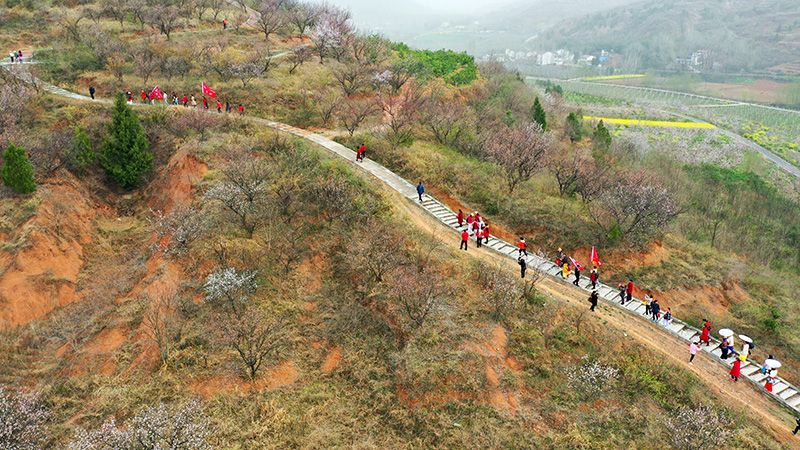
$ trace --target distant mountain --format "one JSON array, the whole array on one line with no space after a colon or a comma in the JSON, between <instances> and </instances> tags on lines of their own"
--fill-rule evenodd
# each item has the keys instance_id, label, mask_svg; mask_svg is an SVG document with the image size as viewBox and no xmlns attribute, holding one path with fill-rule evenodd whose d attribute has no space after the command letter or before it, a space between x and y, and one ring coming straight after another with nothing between
<instances>
[{"instance_id":1,"label":"distant mountain","mask_svg":"<svg viewBox=\"0 0 800 450\"><path fill-rule=\"evenodd\" d=\"M643 0L518 0L486 15L481 19L487 26L521 34L526 37L542 32L544 28L557 24L565 19L583 16L605 10L642 1Z\"/></svg>"},{"instance_id":2,"label":"distant mountain","mask_svg":"<svg viewBox=\"0 0 800 450\"><path fill-rule=\"evenodd\" d=\"M624 55L623 62L627 69L667 68L674 66L676 57L687 57L697 50L705 50L713 69L724 71L759 70L786 63L800 61L800 0L675 0L651 0L596 13L581 18L564 20L532 41L534 48L542 49L567 48L576 52L589 52L601 49L612 49Z\"/></svg>"}]
</instances>

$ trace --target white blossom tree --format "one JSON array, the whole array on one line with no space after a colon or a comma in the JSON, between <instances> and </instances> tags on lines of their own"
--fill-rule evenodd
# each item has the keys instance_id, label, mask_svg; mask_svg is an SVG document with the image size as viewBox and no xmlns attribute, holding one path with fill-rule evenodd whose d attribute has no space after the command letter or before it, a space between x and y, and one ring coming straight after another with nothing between
<instances>
[{"instance_id":1,"label":"white blossom tree","mask_svg":"<svg viewBox=\"0 0 800 450\"><path fill-rule=\"evenodd\" d=\"M733 431L728 425L730 419L710 406L699 405L693 407L683 406L671 417L667 419L667 426L670 431L668 435L671 443L678 449L697 450L724 448Z\"/></svg>"},{"instance_id":2,"label":"white blossom tree","mask_svg":"<svg viewBox=\"0 0 800 450\"><path fill-rule=\"evenodd\" d=\"M36 450L42 448L46 437L46 424L50 414L37 393L16 393L8 391L0 386L0 448L11 450Z\"/></svg>"}]
</instances>

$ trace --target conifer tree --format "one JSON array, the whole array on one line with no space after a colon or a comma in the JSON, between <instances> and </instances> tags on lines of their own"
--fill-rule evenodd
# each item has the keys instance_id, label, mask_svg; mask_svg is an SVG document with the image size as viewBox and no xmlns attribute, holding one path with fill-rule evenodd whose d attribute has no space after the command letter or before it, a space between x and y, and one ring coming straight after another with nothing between
<instances>
[{"instance_id":1,"label":"conifer tree","mask_svg":"<svg viewBox=\"0 0 800 450\"><path fill-rule=\"evenodd\" d=\"M125 189L130 189L136 186L143 175L151 169L153 161L153 154L148 150L149 144L146 134L136 115L127 104L123 96L119 94L116 99L108 136L103 143L99 156L100 164L110 179Z\"/></svg>"},{"instance_id":2,"label":"conifer tree","mask_svg":"<svg viewBox=\"0 0 800 450\"><path fill-rule=\"evenodd\" d=\"M547 123L546 114L540 102L538 97L536 97L533 105L531 111L533 121L539 124L542 128L542 130L547 130Z\"/></svg>"},{"instance_id":3,"label":"conifer tree","mask_svg":"<svg viewBox=\"0 0 800 450\"><path fill-rule=\"evenodd\" d=\"M592 138L593 148L595 151L606 152L610 147L612 142L612 138L608 130L605 126L602 120L600 120L594 131Z\"/></svg>"},{"instance_id":4,"label":"conifer tree","mask_svg":"<svg viewBox=\"0 0 800 450\"><path fill-rule=\"evenodd\" d=\"M570 112L567 118L566 123L566 135L570 138L571 142L575 142L583 140L583 131L584 133L583 124L580 115L574 112Z\"/></svg>"},{"instance_id":5,"label":"conifer tree","mask_svg":"<svg viewBox=\"0 0 800 450\"><path fill-rule=\"evenodd\" d=\"M21 194L27 194L35 191L36 185L33 176L33 169L23 148L10 144L4 154L4 164L0 170L2 177L3 183L14 191Z\"/></svg>"},{"instance_id":6,"label":"conifer tree","mask_svg":"<svg viewBox=\"0 0 800 450\"><path fill-rule=\"evenodd\" d=\"M91 141L88 136L80 127L76 127L73 139L71 152L72 160L72 164L76 173L83 174L95 163L96 157Z\"/></svg>"}]
</instances>

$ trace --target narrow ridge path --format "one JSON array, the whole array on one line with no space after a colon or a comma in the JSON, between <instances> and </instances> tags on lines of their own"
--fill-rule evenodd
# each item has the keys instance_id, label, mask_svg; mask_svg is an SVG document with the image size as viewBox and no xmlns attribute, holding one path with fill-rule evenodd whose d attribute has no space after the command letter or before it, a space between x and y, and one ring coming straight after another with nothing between
<instances>
[{"instance_id":1,"label":"narrow ridge path","mask_svg":"<svg viewBox=\"0 0 800 450\"><path fill-rule=\"evenodd\" d=\"M406 180L385 167L369 159L360 164L355 162L356 152L324 136L282 123L261 118L246 116L243 120L249 120L279 131L290 134L316 144L360 169L377 178L407 199L411 203L416 204L440 222L453 231L453 243L457 242L458 235L465 227L459 228L455 214L451 209L428 194L424 194L424 200L419 203L415 185ZM686 343L699 339L701 331L674 317L669 327L653 324L643 314L644 306L640 300L635 298L623 305L618 302L619 297L615 289L599 282L597 286L600 297L605 303L625 312L637 320L645 320L647 325L668 333ZM771 394L762 385L767 376L759 371L761 365L749 360L742 363L742 378L750 382L754 388L796 414L800 414L800 389L780 377ZM6 64L1 66L24 82L32 84L46 91L59 96L81 101L111 103L108 99L93 100L87 96L77 94L41 81L36 78L18 64L13 66ZM542 272L549 278L571 286L567 281L561 279L561 269L552 262L538 255L530 254L525 258L529 268ZM506 257L516 260L518 253L517 247L496 237L492 237L485 246ZM730 368L732 362L719 358L721 352L717 347L706 353L720 364ZM591 284L587 277L582 277L579 288L585 292L589 292ZM712 344L716 346L720 342L712 337ZM144 108L150 106L145 104L133 104Z\"/></svg>"}]
</instances>

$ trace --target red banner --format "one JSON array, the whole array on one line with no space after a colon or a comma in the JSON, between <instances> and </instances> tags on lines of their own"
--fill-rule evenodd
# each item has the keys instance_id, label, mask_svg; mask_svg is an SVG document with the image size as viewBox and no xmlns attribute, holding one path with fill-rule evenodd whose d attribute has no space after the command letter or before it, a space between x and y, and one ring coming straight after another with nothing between
<instances>
[{"instance_id":1,"label":"red banner","mask_svg":"<svg viewBox=\"0 0 800 450\"><path fill-rule=\"evenodd\" d=\"M149 98L151 100L163 100L164 96L163 92L160 90L159 86L155 86L153 90L151 92Z\"/></svg>"},{"instance_id":2,"label":"red banner","mask_svg":"<svg viewBox=\"0 0 800 450\"><path fill-rule=\"evenodd\" d=\"M215 91L204 82L202 82L201 85L201 90L203 94L208 96L212 98L216 98L217 94Z\"/></svg>"}]
</instances>

